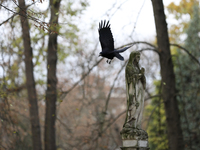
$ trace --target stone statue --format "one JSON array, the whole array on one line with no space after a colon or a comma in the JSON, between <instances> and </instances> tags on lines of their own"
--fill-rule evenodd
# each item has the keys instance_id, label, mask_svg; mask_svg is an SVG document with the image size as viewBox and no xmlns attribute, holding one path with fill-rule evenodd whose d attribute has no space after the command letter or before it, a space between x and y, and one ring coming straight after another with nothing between
<instances>
[{"instance_id":1,"label":"stone statue","mask_svg":"<svg viewBox=\"0 0 200 150\"><path fill-rule=\"evenodd\" d=\"M140 53L138 52L132 52L130 55L128 63L125 70L126 85L127 97L127 107L125 123L124 123L122 131L121 130L122 139L147 139L148 137L147 133L143 130L141 128L141 124L143 111L144 105L144 95L146 84L146 79L144 73L145 73L145 69L144 68L140 68L139 63L140 57Z\"/></svg>"}]
</instances>

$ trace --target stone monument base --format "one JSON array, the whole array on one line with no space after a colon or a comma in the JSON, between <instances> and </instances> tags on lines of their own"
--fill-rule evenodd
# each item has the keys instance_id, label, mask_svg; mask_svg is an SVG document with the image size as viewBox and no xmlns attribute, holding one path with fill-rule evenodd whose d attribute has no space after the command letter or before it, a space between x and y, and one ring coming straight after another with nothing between
<instances>
[{"instance_id":1,"label":"stone monument base","mask_svg":"<svg viewBox=\"0 0 200 150\"><path fill-rule=\"evenodd\" d=\"M149 150L150 148L148 146L148 141L146 140L125 140L121 141L123 142L123 147L121 147L121 150Z\"/></svg>"},{"instance_id":2,"label":"stone monument base","mask_svg":"<svg viewBox=\"0 0 200 150\"><path fill-rule=\"evenodd\" d=\"M123 148L122 146L121 149L122 150L149 150L150 148L148 146L148 136L147 132L141 129L129 127L124 127L120 133L122 137Z\"/></svg>"}]
</instances>

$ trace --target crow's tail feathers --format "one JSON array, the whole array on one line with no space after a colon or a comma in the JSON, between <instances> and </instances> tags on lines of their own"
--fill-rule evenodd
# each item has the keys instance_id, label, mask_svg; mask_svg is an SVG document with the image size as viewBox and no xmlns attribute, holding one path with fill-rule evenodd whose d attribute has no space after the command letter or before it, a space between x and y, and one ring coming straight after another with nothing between
<instances>
[{"instance_id":1,"label":"crow's tail feathers","mask_svg":"<svg viewBox=\"0 0 200 150\"><path fill-rule=\"evenodd\" d=\"M124 59L119 53L115 53L115 57L116 57L121 60L123 61Z\"/></svg>"},{"instance_id":2,"label":"crow's tail feathers","mask_svg":"<svg viewBox=\"0 0 200 150\"><path fill-rule=\"evenodd\" d=\"M114 51L120 53L125 51L129 48L133 46L133 45L129 46L128 46L118 50L116 50Z\"/></svg>"}]
</instances>

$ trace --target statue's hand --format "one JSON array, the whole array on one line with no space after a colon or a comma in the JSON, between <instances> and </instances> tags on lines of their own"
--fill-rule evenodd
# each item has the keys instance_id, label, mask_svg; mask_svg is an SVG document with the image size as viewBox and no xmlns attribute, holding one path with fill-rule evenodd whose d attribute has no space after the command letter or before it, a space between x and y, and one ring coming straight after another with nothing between
<instances>
[{"instance_id":1,"label":"statue's hand","mask_svg":"<svg viewBox=\"0 0 200 150\"><path fill-rule=\"evenodd\" d=\"M145 73L145 69L142 67L141 69L141 73L144 74Z\"/></svg>"},{"instance_id":2,"label":"statue's hand","mask_svg":"<svg viewBox=\"0 0 200 150\"><path fill-rule=\"evenodd\" d=\"M137 76L137 80L141 79L142 78L142 74L138 74Z\"/></svg>"}]
</instances>

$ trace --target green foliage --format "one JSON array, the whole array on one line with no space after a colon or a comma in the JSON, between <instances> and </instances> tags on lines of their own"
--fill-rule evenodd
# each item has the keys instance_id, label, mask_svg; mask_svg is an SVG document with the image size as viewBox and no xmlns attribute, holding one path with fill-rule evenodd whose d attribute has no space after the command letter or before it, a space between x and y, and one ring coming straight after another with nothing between
<instances>
[{"instance_id":1,"label":"green foliage","mask_svg":"<svg viewBox=\"0 0 200 150\"><path fill-rule=\"evenodd\" d=\"M181 0L177 6L174 2L171 2L167 7L168 10L170 14L176 15L174 16L176 17L174 18L179 19L183 17L183 15L188 14L192 16L193 12L193 6L199 2L196 0Z\"/></svg>"},{"instance_id":2,"label":"green foliage","mask_svg":"<svg viewBox=\"0 0 200 150\"><path fill-rule=\"evenodd\" d=\"M170 42L176 43L178 42L182 42L181 37L186 31L186 30L188 27L188 23L189 19L193 18L193 6L196 5L198 6L198 0L181 0L177 6L174 2L171 2L167 7L167 11L168 9L169 14L173 14L175 20L176 19L178 23L179 24L174 24L169 28Z\"/></svg>"},{"instance_id":3,"label":"green foliage","mask_svg":"<svg viewBox=\"0 0 200 150\"><path fill-rule=\"evenodd\" d=\"M199 78L200 71L199 66L188 54L181 50L174 47L172 51L174 56L173 59L175 71L176 81L176 87L178 91L177 98L179 104L180 118L183 136L184 138L185 150L192 150L190 149L198 150L200 146L200 128L199 130L200 118L199 116L200 112L199 108L200 106L200 76ZM167 7L169 12L175 15L176 19L180 20L180 24L174 25L170 28L170 39L172 43L180 42L180 36L186 33L187 37L184 43L184 47L194 56L200 61L200 35L199 37L200 29L199 6L197 1L191 1L182 0L177 6L173 2ZM147 108L147 114L145 115L150 115L151 117L148 128L149 140L151 149L157 150L162 149L168 149L167 145L166 128L165 122L164 107L160 99L154 98L151 103ZM160 86L159 88L160 81L155 82L157 95L159 92ZM191 19L189 22L186 20L182 20L184 15L189 15Z\"/></svg>"},{"instance_id":4,"label":"green foliage","mask_svg":"<svg viewBox=\"0 0 200 150\"><path fill-rule=\"evenodd\" d=\"M32 138L30 134L28 134L23 137L21 137L20 133L15 132L14 134L16 134L16 138L15 145L13 148L13 150L32 150L33 149L32 146Z\"/></svg>"},{"instance_id":5,"label":"green foliage","mask_svg":"<svg viewBox=\"0 0 200 150\"><path fill-rule=\"evenodd\" d=\"M185 150L192 150L190 149L198 150L200 146L200 128L199 130L200 118L199 116L200 112L199 108L200 106L200 78L199 76L200 72L199 65L185 52L177 48L173 48L171 52L172 52L175 57L171 57L173 58L176 80L177 95L177 99L179 103L180 119L184 141L185 146ZM186 0L182 0L177 6L173 2L167 7L169 12L169 13L173 14L175 18L179 21L179 24L171 26L170 31L170 39L171 43L181 42L180 38L182 35L186 35L186 39L183 45L189 52L199 60L200 60L200 35L199 37L200 30L199 5L198 1ZM164 108L162 103L160 99L154 98L151 103L147 109L147 115L150 115L151 117L148 128L149 140L151 149L168 149L167 144L166 130L165 121ZM160 81L155 82L156 88L156 92L159 93L159 87ZM191 20L184 19L188 14Z\"/></svg>"},{"instance_id":6,"label":"green foliage","mask_svg":"<svg viewBox=\"0 0 200 150\"><path fill-rule=\"evenodd\" d=\"M177 57L175 70L176 76L176 80L177 88L179 92L178 101L179 99L179 107L181 114L181 119L183 134L185 142L185 149L189 149L187 150L193 149L198 150L200 146L200 132L199 128L200 120L199 114L200 112L199 108L200 104L200 79L199 74L200 72L199 65L194 61L185 53L179 50L178 53L179 54ZM198 59L200 58L200 52L199 54L200 46L200 38L198 34L200 32L199 9L198 5L194 5L193 10L193 18L192 18L186 31L187 37L184 44L187 50L194 56Z\"/></svg>"},{"instance_id":7,"label":"green foliage","mask_svg":"<svg viewBox=\"0 0 200 150\"><path fill-rule=\"evenodd\" d=\"M147 132L149 137L149 147L154 150L168 149L167 128L166 130L166 118L165 114L163 100L159 97L157 97L152 99L151 104L146 107L145 112L145 116L150 116L147 128ZM154 81L154 83L156 86L156 90L155 95L159 94L160 92L161 81L160 80L158 81Z\"/></svg>"},{"instance_id":8,"label":"green foliage","mask_svg":"<svg viewBox=\"0 0 200 150\"><path fill-rule=\"evenodd\" d=\"M26 81L25 79L24 50L21 29L20 20L18 14L5 24L0 27L4 27L5 31L1 30L2 35L0 41L1 64L0 89L1 89L0 96L1 111L0 113L2 120L0 127L2 128L0 136L0 145L1 145L9 149L22 150L32 150L32 138L29 119L28 113L23 111L25 107L27 111L30 107L27 103L27 92L24 87L20 87L20 85L24 85ZM31 4L28 8L28 12L27 15L29 19L29 23L31 39L31 45L33 52L33 56L32 60L34 65L35 82L37 86L37 92L39 100L44 99L45 90L43 90L46 86L46 63L48 40L48 34L58 34L58 59L59 59L58 63L64 62L67 57L72 54L76 52L79 48L79 29L76 21L74 21L85 9L88 5L88 2L86 0L82 0L74 1L72 0L62 1L60 12L56 12L56 15L59 15L59 24L49 24L47 18L49 18L49 9L43 11L37 10L36 5ZM18 105L13 104L13 99L16 100ZM15 121L15 122L5 120L8 118ZM23 116L27 117L26 120L22 117L18 116ZM9 138L8 139L5 143L4 138ZM36 17L36 20L32 19ZM52 30L50 33L50 29ZM10 107L10 109L6 107Z\"/></svg>"},{"instance_id":9,"label":"green foliage","mask_svg":"<svg viewBox=\"0 0 200 150\"><path fill-rule=\"evenodd\" d=\"M185 47L190 50L188 51L195 56L199 57L200 56L199 53L200 45L199 47L200 43L200 38L199 34L200 30L200 20L199 13L200 13L198 5L194 5L193 10L193 17L189 24L189 25L186 31L187 37L187 39L185 41Z\"/></svg>"},{"instance_id":10,"label":"green foliage","mask_svg":"<svg viewBox=\"0 0 200 150\"><path fill-rule=\"evenodd\" d=\"M167 131L166 130L166 119L164 109L164 104L162 103L159 104L159 100L158 99L154 99L152 102L152 105L147 106L146 114L144 115L151 116L147 130L149 138L149 145L151 149L156 150L164 149L168 149ZM156 105L153 105L153 103L156 103Z\"/></svg>"}]
</instances>

